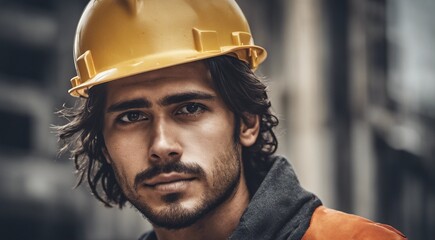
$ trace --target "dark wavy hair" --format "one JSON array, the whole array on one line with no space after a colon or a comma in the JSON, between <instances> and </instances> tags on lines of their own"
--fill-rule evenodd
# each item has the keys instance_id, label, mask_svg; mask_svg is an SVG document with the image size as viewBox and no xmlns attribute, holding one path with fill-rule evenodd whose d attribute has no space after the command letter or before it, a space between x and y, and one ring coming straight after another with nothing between
<instances>
[{"instance_id":1,"label":"dark wavy hair","mask_svg":"<svg viewBox=\"0 0 435 240\"><path fill-rule=\"evenodd\" d=\"M260 133L254 145L250 147L242 149L242 158L244 162L245 176L247 180L249 190L252 194L261 182L264 175L271 163L268 157L276 151L278 143L273 128L278 125L278 119L270 110L271 104L268 98L265 84L253 73L246 63L230 56L220 56L203 60L210 71L213 80L214 86L226 105L234 114L236 125L234 134L235 140L239 133L240 121L247 121L246 113L258 115L260 119ZM107 206L117 205L122 209L127 200L116 180L114 171L111 166L106 160L102 151L105 146L104 139L102 135L103 113L106 97L104 84L92 87L89 91L89 99L79 99L74 107L70 108L65 107L57 113L69 121L65 125L54 127L62 145L61 152L70 151L73 159L78 177L77 186L86 180L93 195Z\"/></svg>"}]
</instances>

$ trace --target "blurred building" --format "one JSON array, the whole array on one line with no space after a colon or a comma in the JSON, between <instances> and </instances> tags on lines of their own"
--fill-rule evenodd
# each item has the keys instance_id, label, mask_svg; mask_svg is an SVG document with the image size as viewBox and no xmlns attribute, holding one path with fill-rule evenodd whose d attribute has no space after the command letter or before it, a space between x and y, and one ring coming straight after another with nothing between
<instances>
[{"instance_id":1,"label":"blurred building","mask_svg":"<svg viewBox=\"0 0 435 240\"><path fill-rule=\"evenodd\" d=\"M268 50L268 59L258 72L264 76L270 87L270 96L281 123L277 132L280 139L279 153L289 157L305 187L319 195L327 206L354 213L391 225L405 232L409 239L429 239L435 236L435 83L435 50L433 44L435 40L435 2L430 0L405 1L345 0L334 1L308 0L237 0L249 20L256 42ZM134 209L106 209L91 196L84 186L73 191L75 180L72 163L67 156L58 156L56 138L50 129L50 125L64 123L52 113L61 108L63 103L72 106L74 100L67 93L70 78L75 75L73 66L72 49L75 27L87 1L21 0L1 0L0 5L0 235L8 239L83 239L87 240L134 239L150 226Z\"/></svg>"}]
</instances>

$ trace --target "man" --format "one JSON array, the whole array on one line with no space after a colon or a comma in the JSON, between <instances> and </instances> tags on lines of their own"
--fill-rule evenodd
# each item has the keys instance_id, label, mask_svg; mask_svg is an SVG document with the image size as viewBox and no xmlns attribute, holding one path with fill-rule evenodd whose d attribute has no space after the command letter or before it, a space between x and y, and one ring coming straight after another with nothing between
<instances>
[{"instance_id":1,"label":"man","mask_svg":"<svg viewBox=\"0 0 435 240\"><path fill-rule=\"evenodd\" d=\"M300 239L308 240L325 239L404 239L403 235L391 227L371 222L362 218L328 209L322 206L318 198L301 187L289 163L283 157L273 156L278 144L273 129L279 122L271 112L265 85L251 72L266 58L266 50L254 44L247 22L234 0L122 0L96 0L90 2L84 12L77 30L74 51L78 76L71 80L73 88L69 90L71 95L83 97L81 105L74 109L65 109L61 113L72 121L58 129L60 137L65 143L64 149L71 149L81 182L86 179L95 197L107 206L117 205L122 208L129 201L153 224L154 230L144 235L140 239Z\"/></svg>"}]
</instances>

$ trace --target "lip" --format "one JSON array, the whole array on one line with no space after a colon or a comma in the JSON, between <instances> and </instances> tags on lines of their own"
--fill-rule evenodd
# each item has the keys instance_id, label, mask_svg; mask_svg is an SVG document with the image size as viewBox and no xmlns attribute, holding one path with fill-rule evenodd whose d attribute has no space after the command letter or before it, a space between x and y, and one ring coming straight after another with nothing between
<instances>
[{"instance_id":1,"label":"lip","mask_svg":"<svg viewBox=\"0 0 435 240\"><path fill-rule=\"evenodd\" d=\"M151 179L144 182L145 185L149 187L156 187L160 185L168 185L173 184L179 182L187 182L195 179L196 178L185 174L184 174L172 172L173 173L169 173L161 174Z\"/></svg>"}]
</instances>

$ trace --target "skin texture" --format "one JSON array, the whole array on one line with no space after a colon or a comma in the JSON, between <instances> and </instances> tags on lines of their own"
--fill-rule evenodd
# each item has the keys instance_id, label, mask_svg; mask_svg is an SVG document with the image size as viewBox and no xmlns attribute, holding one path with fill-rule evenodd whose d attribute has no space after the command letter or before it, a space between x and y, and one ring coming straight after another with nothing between
<instances>
[{"instance_id":1,"label":"skin texture","mask_svg":"<svg viewBox=\"0 0 435 240\"><path fill-rule=\"evenodd\" d=\"M241 154L241 146L248 147L255 143L260 126L258 116L248 116L249 122L241 122L239 135L234 137L235 123L233 113L228 109L214 88L209 72L202 62L194 62L142 74L111 82L106 85L107 97L104 118L103 134L106 147L103 151L107 160L115 170L117 180L129 201L150 220L159 239L227 239L237 225L240 218L249 201L249 195L244 178Z\"/></svg>"}]
</instances>

